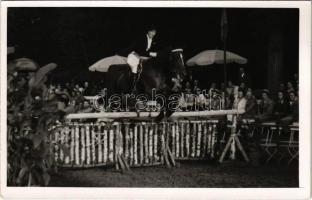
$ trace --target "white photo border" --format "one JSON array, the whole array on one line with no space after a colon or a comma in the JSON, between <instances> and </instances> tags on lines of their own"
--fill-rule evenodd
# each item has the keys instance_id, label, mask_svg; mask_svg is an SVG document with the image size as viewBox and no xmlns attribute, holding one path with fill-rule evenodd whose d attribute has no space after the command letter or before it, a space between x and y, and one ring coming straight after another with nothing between
<instances>
[{"instance_id":1,"label":"white photo border","mask_svg":"<svg viewBox=\"0 0 312 200\"><path fill-rule=\"evenodd\" d=\"M1 160L0 170L1 196L6 198L21 199L33 198L48 199L104 199L186 199L275 199L307 199L310 195L310 187L311 145L311 1L7 1L1 3L1 31L0 33L1 55L0 59L1 63L0 73L1 89L0 91L1 103L0 111L1 117L0 129L1 127L0 148L1 152L0 156ZM299 103L300 107L299 118L300 135L299 142L299 188L114 188L62 187L7 187L7 143L7 101L7 63L7 9L10 7L195 7L217 8L221 7L232 8L298 8L300 12L299 23L299 97Z\"/></svg>"}]
</instances>

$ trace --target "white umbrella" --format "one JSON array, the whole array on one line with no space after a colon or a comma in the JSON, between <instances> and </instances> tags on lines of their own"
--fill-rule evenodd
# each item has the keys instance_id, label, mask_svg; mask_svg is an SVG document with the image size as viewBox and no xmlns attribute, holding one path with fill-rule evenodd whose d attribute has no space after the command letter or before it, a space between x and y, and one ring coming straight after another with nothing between
<instances>
[{"instance_id":1,"label":"white umbrella","mask_svg":"<svg viewBox=\"0 0 312 200\"><path fill-rule=\"evenodd\" d=\"M89 67L89 70L92 71L106 72L108 71L110 66L112 65L127 64L127 59L128 58L117 55L115 55L113 56L104 58L100 60L94 64Z\"/></svg>"},{"instance_id":2,"label":"white umbrella","mask_svg":"<svg viewBox=\"0 0 312 200\"><path fill-rule=\"evenodd\" d=\"M201 66L210 65L215 63L218 64L222 64L224 63L224 59L223 50L206 50L200 53L188 60L186 64L189 66L194 66L196 65ZM247 59L234 53L227 51L226 54L226 63L232 63L234 62L240 64L245 64L247 63Z\"/></svg>"}]
</instances>

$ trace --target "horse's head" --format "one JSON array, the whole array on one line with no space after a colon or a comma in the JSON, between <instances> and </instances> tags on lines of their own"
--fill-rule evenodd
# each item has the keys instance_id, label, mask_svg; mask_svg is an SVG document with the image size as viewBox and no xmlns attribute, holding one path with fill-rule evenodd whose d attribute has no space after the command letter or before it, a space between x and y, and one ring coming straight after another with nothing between
<instances>
[{"instance_id":1,"label":"horse's head","mask_svg":"<svg viewBox=\"0 0 312 200\"><path fill-rule=\"evenodd\" d=\"M180 76L183 80L187 73L186 72L186 68L184 62L183 53L183 49L173 49L175 50L171 50L170 57L171 63L172 63L170 67L170 71L177 75L178 76Z\"/></svg>"}]
</instances>

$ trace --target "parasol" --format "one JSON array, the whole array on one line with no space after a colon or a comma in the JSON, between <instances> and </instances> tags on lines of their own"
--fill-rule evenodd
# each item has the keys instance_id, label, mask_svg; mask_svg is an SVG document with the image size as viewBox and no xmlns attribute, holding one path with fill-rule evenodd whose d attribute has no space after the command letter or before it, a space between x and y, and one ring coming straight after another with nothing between
<instances>
[{"instance_id":1,"label":"parasol","mask_svg":"<svg viewBox=\"0 0 312 200\"><path fill-rule=\"evenodd\" d=\"M39 68L38 64L34 61L28 58L18 58L20 59L15 59L13 62L15 70L22 71L35 71Z\"/></svg>"},{"instance_id":2,"label":"parasol","mask_svg":"<svg viewBox=\"0 0 312 200\"><path fill-rule=\"evenodd\" d=\"M127 59L128 58L117 55L112 56L108 57L100 60L94 64L89 67L89 70L92 71L106 72L108 71L110 66L113 65L127 64Z\"/></svg>"},{"instance_id":3,"label":"parasol","mask_svg":"<svg viewBox=\"0 0 312 200\"><path fill-rule=\"evenodd\" d=\"M214 63L219 64L224 64L224 51L222 50L206 50L200 53L188 60L186 64L189 66L202 66L214 64ZM247 63L247 59L243 57L229 51L226 51L226 63L232 63L245 64Z\"/></svg>"}]
</instances>

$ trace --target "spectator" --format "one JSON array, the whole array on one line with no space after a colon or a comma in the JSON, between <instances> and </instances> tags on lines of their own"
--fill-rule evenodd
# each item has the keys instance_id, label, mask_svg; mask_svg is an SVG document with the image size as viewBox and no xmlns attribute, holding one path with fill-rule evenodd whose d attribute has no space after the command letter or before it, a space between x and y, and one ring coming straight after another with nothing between
<instances>
[{"instance_id":1,"label":"spectator","mask_svg":"<svg viewBox=\"0 0 312 200\"><path fill-rule=\"evenodd\" d=\"M257 101L250 88L247 89L249 90L247 90L245 98L246 98L246 105L245 112L242 117L245 118L254 118L256 114L257 110Z\"/></svg>"},{"instance_id":2,"label":"spectator","mask_svg":"<svg viewBox=\"0 0 312 200\"><path fill-rule=\"evenodd\" d=\"M243 67L240 67L239 70L238 85L241 85L241 83L245 83L246 86L250 86L248 74L246 73Z\"/></svg>"},{"instance_id":3,"label":"spectator","mask_svg":"<svg viewBox=\"0 0 312 200\"><path fill-rule=\"evenodd\" d=\"M247 89L246 87L246 84L243 82L242 82L239 87L239 89L243 91L245 94Z\"/></svg>"},{"instance_id":4,"label":"spectator","mask_svg":"<svg viewBox=\"0 0 312 200\"><path fill-rule=\"evenodd\" d=\"M221 92L227 91L226 90L226 88L224 83L222 82L220 86L220 88Z\"/></svg>"},{"instance_id":5,"label":"spectator","mask_svg":"<svg viewBox=\"0 0 312 200\"><path fill-rule=\"evenodd\" d=\"M295 91L295 90L292 83L290 81L288 82L287 83L287 93L289 93Z\"/></svg>"},{"instance_id":6,"label":"spectator","mask_svg":"<svg viewBox=\"0 0 312 200\"><path fill-rule=\"evenodd\" d=\"M285 84L284 83L280 83L279 86L279 91L283 92L284 94L286 91Z\"/></svg>"},{"instance_id":7,"label":"spectator","mask_svg":"<svg viewBox=\"0 0 312 200\"><path fill-rule=\"evenodd\" d=\"M217 90L216 87L216 83L214 82L212 82L210 88L209 87L209 92L215 92Z\"/></svg>"},{"instance_id":8,"label":"spectator","mask_svg":"<svg viewBox=\"0 0 312 200\"><path fill-rule=\"evenodd\" d=\"M274 102L270 99L269 95L269 91L267 90L263 90L262 93L262 98L260 102L259 109L260 107L260 114L256 115L256 117L255 117L257 121L262 121L260 122L266 121L272 119L273 110L274 106Z\"/></svg>"},{"instance_id":9,"label":"spectator","mask_svg":"<svg viewBox=\"0 0 312 200\"><path fill-rule=\"evenodd\" d=\"M186 89L185 99L186 103L187 110L193 110L194 102L195 98L194 100L194 94L191 93L191 89L187 88L189 89Z\"/></svg>"},{"instance_id":10,"label":"spectator","mask_svg":"<svg viewBox=\"0 0 312 200\"><path fill-rule=\"evenodd\" d=\"M237 96L234 101L233 105L233 109L244 110L245 112L246 106L246 101L247 101L245 97L244 98L244 94L243 90L238 90Z\"/></svg>"},{"instance_id":11,"label":"spectator","mask_svg":"<svg viewBox=\"0 0 312 200\"><path fill-rule=\"evenodd\" d=\"M179 110L182 111L186 111L187 109L186 96L185 92L182 92L181 96L179 100Z\"/></svg>"},{"instance_id":12,"label":"spectator","mask_svg":"<svg viewBox=\"0 0 312 200\"><path fill-rule=\"evenodd\" d=\"M93 109L90 104L89 101L85 100L82 104L82 106L81 106L79 111L78 112L84 113L88 113L93 112Z\"/></svg>"},{"instance_id":13,"label":"spectator","mask_svg":"<svg viewBox=\"0 0 312 200\"><path fill-rule=\"evenodd\" d=\"M278 120L286 116L286 115L288 111L288 103L287 103L285 98L284 97L284 93L281 91L279 91L277 95L277 101L274 107L274 118Z\"/></svg>"},{"instance_id":14,"label":"spectator","mask_svg":"<svg viewBox=\"0 0 312 200\"><path fill-rule=\"evenodd\" d=\"M283 118L280 120L282 124L290 124L299 120L299 107L298 98L293 90L289 94L289 111L288 115Z\"/></svg>"},{"instance_id":15,"label":"spectator","mask_svg":"<svg viewBox=\"0 0 312 200\"><path fill-rule=\"evenodd\" d=\"M200 89L198 88L196 92L195 101L196 105L195 103L195 108L200 110L204 110L206 101L206 99L204 95Z\"/></svg>"},{"instance_id":16,"label":"spectator","mask_svg":"<svg viewBox=\"0 0 312 200\"><path fill-rule=\"evenodd\" d=\"M185 84L185 89L191 89L191 85L189 81L188 80Z\"/></svg>"},{"instance_id":17,"label":"spectator","mask_svg":"<svg viewBox=\"0 0 312 200\"><path fill-rule=\"evenodd\" d=\"M297 73L295 73L294 76L294 82L293 80L294 85L300 84L299 83L299 77Z\"/></svg>"},{"instance_id":18,"label":"spectator","mask_svg":"<svg viewBox=\"0 0 312 200\"><path fill-rule=\"evenodd\" d=\"M88 96L93 95L91 93L91 89L89 85L89 82L85 81L84 83L83 94L84 96Z\"/></svg>"},{"instance_id":19,"label":"spectator","mask_svg":"<svg viewBox=\"0 0 312 200\"><path fill-rule=\"evenodd\" d=\"M228 84L226 89L227 93L228 96L234 95L233 94L234 87L232 81L228 81Z\"/></svg>"},{"instance_id":20,"label":"spectator","mask_svg":"<svg viewBox=\"0 0 312 200\"><path fill-rule=\"evenodd\" d=\"M193 92L196 93L196 92L199 87L198 80L194 80L193 88Z\"/></svg>"}]
</instances>

